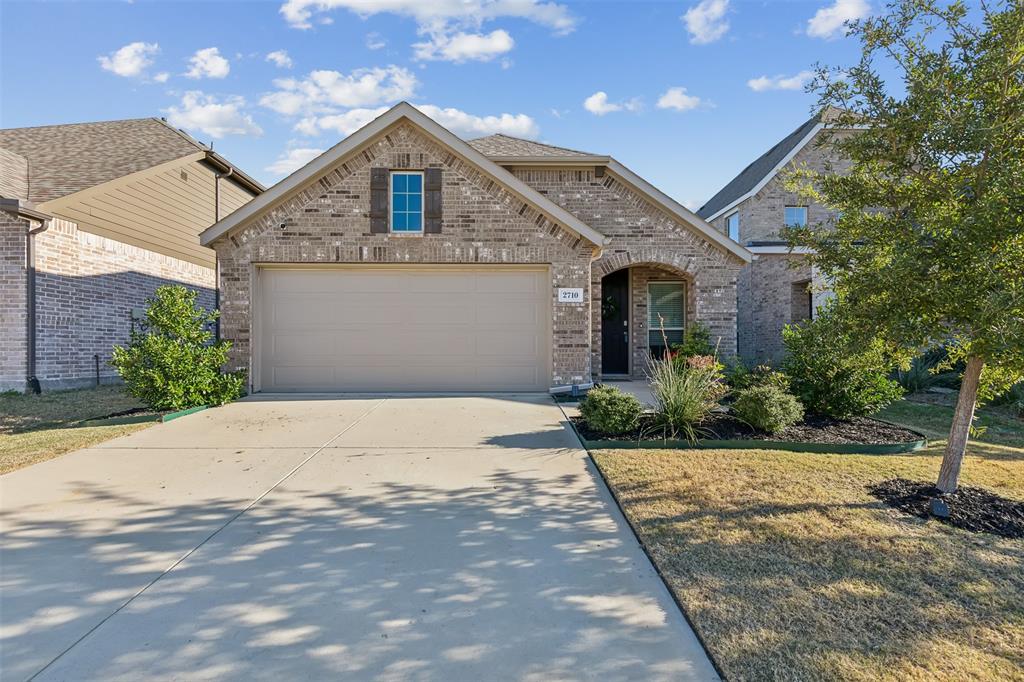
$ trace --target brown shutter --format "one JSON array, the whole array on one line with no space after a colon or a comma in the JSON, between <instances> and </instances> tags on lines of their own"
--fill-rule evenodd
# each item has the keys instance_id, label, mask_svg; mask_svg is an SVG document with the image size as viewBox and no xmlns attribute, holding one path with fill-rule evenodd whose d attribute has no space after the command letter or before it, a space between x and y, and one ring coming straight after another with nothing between
<instances>
[{"instance_id":1,"label":"brown shutter","mask_svg":"<svg viewBox=\"0 0 1024 682\"><path fill-rule=\"evenodd\" d=\"M442 233L442 171L438 168L427 168L424 172L424 233Z\"/></svg>"},{"instance_id":2,"label":"brown shutter","mask_svg":"<svg viewBox=\"0 0 1024 682\"><path fill-rule=\"evenodd\" d=\"M388 233L388 204L389 172L388 168L371 168L370 187L370 233Z\"/></svg>"}]
</instances>

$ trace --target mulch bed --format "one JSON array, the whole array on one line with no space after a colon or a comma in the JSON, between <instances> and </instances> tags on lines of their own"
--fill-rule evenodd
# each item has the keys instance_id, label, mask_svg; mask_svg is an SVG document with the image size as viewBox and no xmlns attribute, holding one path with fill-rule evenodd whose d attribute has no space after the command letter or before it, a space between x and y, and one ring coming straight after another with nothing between
<instances>
[{"instance_id":1,"label":"mulch bed","mask_svg":"<svg viewBox=\"0 0 1024 682\"><path fill-rule=\"evenodd\" d=\"M931 483L895 478L869 487L870 494L892 507L921 518L935 518L950 525L973 532L985 532L1008 538L1024 538L1024 502L1006 498L981 488L961 486L956 492L944 495ZM949 517L938 517L930 512L933 498L938 498L948 506Z\"/></svg>"},{"instance_id":2,"label":"mulch bed","mask_svg":"<svg viewBox=\"0 0 1024 682\"><path fill-rule=\"evenodd\" d=\"M749 440L782 441L802 443L841 444L891 444L912 442L924 439L921 434L906 428L864 417L842 420L816 415L807 415L804 421L788 428L777 434L769 434L755 430L744 422L728 414L717 413L699 426L704 439L719 440ZM650 415L644 415L638 427L627 433L613 436L592 430L578 416L572 420L580 434L587 440L664 441L666 436L663 432L652 427Z\"/></svg>"}]
</instances>

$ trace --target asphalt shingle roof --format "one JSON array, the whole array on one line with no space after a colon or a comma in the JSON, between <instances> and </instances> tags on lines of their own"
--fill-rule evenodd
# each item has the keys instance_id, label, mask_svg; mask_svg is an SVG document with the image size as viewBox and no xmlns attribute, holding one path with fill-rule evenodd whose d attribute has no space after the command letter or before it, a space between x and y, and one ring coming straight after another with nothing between
<instances>
[{"instance_id":1,"label":"asphalt shingle roof","mask_svg":"<svg viewBox=\"0 0 1024 682\"><path fill-rule=\"evenodd\" d=\"M750 164L701 207L696 211L697 215L705 219L713 215L750 191L778 165L821 120L821 116L815 116L807 121Z\"/></svg>"},{"instance_id":2,"label":"asphalt shingle roof","mask_svg":"<svg viewBox=\"0 0 1024 682\"><path fill-rule=\"evenodd\" d=\"M27 158L29 169L29 201L40 203L55 199L99 184L207 149L201 144L156 118L6 129L0 130L0 147Z\"/></svg>"},{"instance_id":3,"label":"asphalt shingle roof","mask_svg":"<svg viewBox=\"0 0 1024 682\"><path fill-rule=\"evenodd\" d=\"M468 144L481 153L489 157L546 157L597 156L590 153L546 144L502 134L495 134L485 137L469 140Z\"/></svg>"}]
</instances>

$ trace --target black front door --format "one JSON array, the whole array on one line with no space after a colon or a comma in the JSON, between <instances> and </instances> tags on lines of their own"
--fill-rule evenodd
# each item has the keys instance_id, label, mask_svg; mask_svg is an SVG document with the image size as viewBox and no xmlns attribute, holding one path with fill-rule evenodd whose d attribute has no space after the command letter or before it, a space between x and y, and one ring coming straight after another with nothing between
<instances>
[{"instance_id":1,"label":"black front door","mask_svg":"<svg viewBox=\"0 0 1024 682\"><path fill-rule=\"evenodd\" d=\"M602 374L628 374L629 370L628 358L629 354L628 324L629 304L629 280L628 269L622 269L606 276L602 280Z\"/></svg>"}]
</instances>

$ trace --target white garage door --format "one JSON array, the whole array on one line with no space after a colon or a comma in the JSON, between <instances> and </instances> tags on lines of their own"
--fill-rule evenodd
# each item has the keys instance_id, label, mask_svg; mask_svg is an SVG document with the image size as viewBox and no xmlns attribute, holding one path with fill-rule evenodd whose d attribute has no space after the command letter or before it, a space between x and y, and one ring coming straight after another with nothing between
<instances>
[{"instance_id":1,"label":"white garage door","mask_svg":"<svg viewBox=\"0 0 1024 682\"><path fill-rule=\"evenodd\" d=\"M263 391L525 391L548 390L549 376L551 289L548 268L503 267L383 266L356 266L335 268L260 268L259 273L255 387Z\"/></svg>"}]
</instances>

